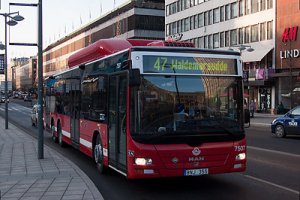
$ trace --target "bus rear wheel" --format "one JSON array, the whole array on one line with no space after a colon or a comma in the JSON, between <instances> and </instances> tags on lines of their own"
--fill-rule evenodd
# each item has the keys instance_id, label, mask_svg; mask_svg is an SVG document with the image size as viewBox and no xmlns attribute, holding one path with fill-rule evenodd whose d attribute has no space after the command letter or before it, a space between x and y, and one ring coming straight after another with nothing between
<instances>
[{"instance_id":1,"label":"bus rear wheel","mask_svg":"<svg viewBox=\"0 0 300 200\"><path fill-rule=\"evenodd\" d=\"M63 136L62 137L62 132L60 124L58 124L57 129L58 134L57 132L58 136L58 142L61 147L64 147L65 145L65 144L62 138Z\"/></svg>"},{"instance_id":2,"label":"bus rear wheel","mask_svg":"<svg viewBox=\"0 0 300 200\"><path fill-rule=\"evenodd\" d=\"M101 174L104 174L106 170L106 168L103 163L103 149L102 144L99 133L97 136L93 150L93 157L96 164L96 166L98 170Z\"/></svg>"},{"instance_id":3,"label":"bus rear wheel","mask_svg":"<svg viewBox=\"0 0 300 200\"><path fill-rule=\"evenodd\" d=\"M51 127L51 131L52 139L56 144L58 141L58 139L55 134L55 127L53 124Z\"/></svg>"}]
</instances>

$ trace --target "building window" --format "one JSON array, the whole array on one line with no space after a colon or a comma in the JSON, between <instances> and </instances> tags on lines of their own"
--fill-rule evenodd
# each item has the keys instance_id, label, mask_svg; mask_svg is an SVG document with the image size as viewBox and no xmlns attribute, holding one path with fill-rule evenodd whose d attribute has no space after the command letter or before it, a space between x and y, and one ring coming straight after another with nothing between
<instances>
[{"instance_id":1,"label":"building window","mask_svg":"<svg viewBox=\"0 0 300 200\"><path fill-rule=\"evenodd\" d=\"M205 14L201 13L199 15L199 27L203 27L204 25L204 15Z\"/></svg>"},{"instance_id":2,"label":"building window","mask_svg":"<svg viewBox=\"0 0 300 200\"><path fill-rule=\"evenodd\" d=\"M166 36L169 36L170 34L170 25L168 23L166 26Z\"/></svg>"},{"instance_id":3,"label":"building window","mask_svg":"<svg viewBox=\"0 0 300 200\"><path fill-rule=\"evenodd\" d=\"M168 16L170 12L170 9L169 11L170 7L168 4L166 7L166 16Z\"/></svg>"},{"instance_id":4,"label":"building window","mask_svg":"<svg viewBox=\"0 0 300 200\"><path fill-rule=\"evenodd\" d=\"M259 10L259 0L252 0L251 3L251 12L254 13L258 12Z\"/></svg>"},{"instance_id":5,"label":"building window","mask_svg":"<svg viewBox=\"0 0 300 200\"><path fill-rule=\"evenodd\" d=\"M194 41L195 46L198 48L199 47L198 40L200 38L195 38Z\"/></svg>"},{"instance_id":6,"label":"building window","mask_svg":"<svg viewBox=\"0 0 300 200\"><path fill-rule=\"evenodd\" d=\"M231 46L236 45L237 45L237 29L233 30L231 30L230 33L230 44Z\"/></svg>"},{"instance_id":7,"label":"building window","mask_svg":"<svg viewBox=\"0 0 300 200\"><path fill-rule=\"evenodd\" d=\"M208 36L204 36L204 48L208 48Z\"/></svg>"},{"instance_id":8,"label":"building window","mask_svg":"<svg viewBox=\"0 0 300 200\"><path fill-rule=\"evenodd\" d=\"M219 48L219 33L215 34L213 36L213 48Z\"/></svg>"},{"instance_id":9,"label":"building window","mask_svg":"<svg viewBox=\"0 0 300 200\"><path fill-rule=\"evenodd\" d=\"M191 16L190 19L190 30L193 30L195 27L194 20L194 16Z\"/></svg>"},{"instance_id":10,"label":"building window","mask_svg":"<svg viewBox=\"0 0 300 200\"><path fill-rule=\"evenodd\" d=\"M199 48L204 48L204 37L200 37L198 43L199 41Z\"/></svg>"},{"instance_id":11,"label":"building window","mask_svg":"<svg viewBox=\"0 0 300 200\"><path fill-rule=\"evenodd\" d=\"M246 26L248 27L245 27L245 32L244 43L249 43L250 41L250 26Z\"/></svg>"},{"instance_id":12,"label":"building window","mask_svg":"<svg viewBox=\"0 0 300 200\"><path fill-rule=\"evenodd\" d=\"M230 4L229 4L225 6L225 20L229 20L230 18Z\"/></svg>"},{"instance_id":13,"label":"building window","mask_svg":"<svg viewBox=\"0 0 300 200\"><path fill-rule=\"evenodd\" d=\"M185 30L185 26L184 22L185 24L185 19L180 20L181 22L181 32L184 32Z\"/></svg>"},{"instance_id":14,"label":"building window","mask_svg":"<svg viewBox=\"0 0 300 200\"><path fill-rule=\"evenodd\" d=\"M267 21L267 39L269 40L273 38L273 21L269 21L268 23Z\"/></svg>"},{"instance_id":15,"label":"building window","mask_svg":"<svg viewBox=\"0 0 300 200\"><path fill-rule=\"evenodd\" d=\"M181 20L177 21L177 33L180 33L181 31L181 21L179 21Z\"/></svg>"},{"instance_id":16,"label":"building window","mask_svg":"<svg viewBox=\"0 0 300 200\"><path fill-rule=\"evenodd\" d=\"M244 41L244 29L243 28L239 28L239 44L243 44L244 43L243 39Z\"/></svg>"},{"instance_id":17,"label":"building window","mask_svg":"<svg viewBox=\"0 0 300 200\"><path fill-rule=\"evenodd\" d=\"M262 41L266 39L266 24L265 23L261 23L260 26L260 41Z\"/></svg>"},{"instance_id":18,"label":"building window","mask_svg":"<svg viewBox=\"0 0 300 200\"><path fill-rule=\"evenodd\" d=\"M196 29L199 27L198 19L199 15L194 15L194 25Z\"/></svg>"},{"instance_id":19,"label":"building window","mask_svg":"<svg viewBox=\"0 0 300 200\"><path fill-rule=\"evenodd\" d=\"M258 24L256 25L252 25L251 28L251 42L255 42L259 41L259 36L258 38L259 30L259 25Z\"/></svg>"},{"instance_id":20,"label":"building window","mask_svg":"<svg viewBox=\"0 0 300 200\"><path fill-rule=\"evenodd\" d=\"M181 5L181 10L185 10L185 1L187 0L180 0L181 2L180 1Z\"/></svg>"},{"instance_id":21,"label":"building window","mask_svg":"<svg viewBox=\"0 0 300 200\"><path fill-rule=\"evenodd\" d=\"M209 35L208 38L208 48L211 49L213 48L213 35Z\"/></svg>"},{"instance_id":22,"label":"building window","mask_svg":"<svg viewBox=\"0 0 300 200\"><path fill-rule=\"evenodd\" d=\"M219 23L220 21L220 10L221 9L217 8L213 10L213 23Z\"/></svg>"},{"instance_id":23,"label":"building window","mask_svg":"<svg viewBox=\"0 0 300 200\"><path fill-rule=\"evenodd\" d=\"M185 2L185 9L191 8L190 7L190 0L184 0Z\"/></svg>"},{"instance_id":24,"label":"building window","mask_svg":"<svg viewBox=\"0 0 300 200\"><path fill-rule=\"evenodd\" d=\"M213 22L213 10L210 10L209 13L209 18L208 23L210 26Z\"/></svg>"},{"instance_id":25,"label":"building window","mask_svg":"<svg viewBox=\"0 0 300 200\"><path fill-rule=\"evenodd\" d=\"M273 0L267 0L267 9L269 9L273 8Z\"/></svg>"},{"instance_id":26,"label":"building window","mask_svg":"<svg viewBox=\"0 0 300 200\"><path fill-rule=\"evenodd\" d=\"M184 29L185 31L189 31L190 29L189 24L190 26L190 18L188 17L189 18L185 18L185 25Z\"/></svg>"},{"instance_id":27,"label":"building window","mask_svg":"<svg viewBox=\"0 0 300 200\"><path fill-rule=\"evenodd\" d=\"M238 6L237 2L235 2L231 4L231 19L239 17L238 16Z\"/></svg>"},{"instance_id":28,"label":"building window","mask_svg":"<svg viewBox=\"0 0 300 200\"><path fill-rule=\"evenodd\" d=\"M182 0L178 0L177 3L178 12L182 11L182 7L180 6L182 6L181 1L182 3Z\"/></svg>"},{"instance_id":29,"label":"building window","mask_svg":"<svg viewBox=\"0 0 300 200\"><path fill-rule=\"evenodd\" d=\"M219 43L220 47L224 47L225 35L224 31L223 33L222 31L220 34L220 45Z\"/></svg>"},{"instance_id":30,"label":"building window","mask_svg":"<svg viewBox=\"0 0 300 200\"><path fill-rule=\"evenodd\" d=\"M194 4L195 6L198 5L199 1L200 0L194 0Z\"/></svg>"},{"instance_id":31,"label":"building window","mask_svg":"<svg viewBox=\"0 0 300 200\"><path fill-rule=\"evenodd\" d=\"M207 10L204 14L204 26L207 26L208 24L209 18L209 14Z\"/></svg>"},{"instance_id":32,"label":"building window","mask_svg":"<svg viewBox=\"0 0 300 200\"><path fill-rule=\"evenodd\" d=\"M230 33L231 32L227 31L225 33L225 47L229 47L230 45Z\"/></svg>"},{"instance_id":33,"label":"building window","mask_svg":"<svg viewBox=\"0 0 300 200\"><path fill-rule=\"evenodd\" d=\"M244 14L244 0L240 0L239 3L239 16L243 16Z\"/></svg>"},{"instance_id":34,"label":"building window","mask_svg":"<svg viewBox=\"0 0 300 200\"><path fill-rule=\"evenodd\" d=\"M190 7L193 7L194 5L194 0L190 0Z\"/></svg>"},{"instance_id":35,"label":"building window","mask_svg":"<svg viewBox=\"0 0 300 200\"><path fill-rule=\"evenodd\" d=\"M223 22L224 20L225 13L224 8L224 6L220 7L220 22Z\"/></svg>"},{"instance_id":36,"label":"building window","mask_svg":"<svg viewBox=\"0 0 300 200\"><path fill-rule=\"evenodd\" d=\"M261 0L260 9L262 11L266 9L266 0Z\"/></svg>"},{"instance_id":37,"label":"building window","mask_svg":"<svg viewBox=\"0 0 300 200\"><path fill-rule=\"evenodd\" d=\"M245 0L245 15L251 14L250 13L250 6L251 0Z\"/></svg>"}]
</instances>

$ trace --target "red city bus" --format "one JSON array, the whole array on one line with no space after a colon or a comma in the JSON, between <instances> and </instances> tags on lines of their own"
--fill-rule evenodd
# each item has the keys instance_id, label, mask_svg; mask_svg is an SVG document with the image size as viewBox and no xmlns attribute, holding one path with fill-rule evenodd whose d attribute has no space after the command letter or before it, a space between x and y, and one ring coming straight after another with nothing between
<instances>
[{"instance_id":1,"label":"red city bus","mask_svg":"<svg viewBox=\"0 0 300 200\"><path fill-rule=\"evenodd\" d=\"M46 127L50 128L53 139L62 146L66 144L73 146L85 154L93 158L100 172L104 172L109 168L113 169L130 179L183 176L198 176L202 175L246 171L246 141L244 127L243 94L243 75L239 53L230 51L208 50L195 48L189 43L140 40L105 39L97 42L73 54L68 61L68 70L52 76L47 79L45 117Z\"/></svg>"}]
</instances>

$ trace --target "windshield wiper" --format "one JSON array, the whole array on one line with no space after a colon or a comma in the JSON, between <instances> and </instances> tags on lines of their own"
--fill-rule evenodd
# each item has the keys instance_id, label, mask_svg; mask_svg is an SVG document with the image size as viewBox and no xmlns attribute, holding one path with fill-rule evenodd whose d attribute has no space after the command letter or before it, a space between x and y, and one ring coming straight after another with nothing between
<instances>
[{"instance_id":1,"label":"windshield wiper","mask_svg":"<svg viewBox=\"0 0 300 200\"><path fill-rule=\"evenodd\" d=\"M238 131L234 130L236 131L232 131L228 128L220 124L218 125L216 125L215 128L219 128L220 129L226 133L230 135L235 136L235 137L240 135L241 133L241 131Z\"/></svg>"}]
</instances>

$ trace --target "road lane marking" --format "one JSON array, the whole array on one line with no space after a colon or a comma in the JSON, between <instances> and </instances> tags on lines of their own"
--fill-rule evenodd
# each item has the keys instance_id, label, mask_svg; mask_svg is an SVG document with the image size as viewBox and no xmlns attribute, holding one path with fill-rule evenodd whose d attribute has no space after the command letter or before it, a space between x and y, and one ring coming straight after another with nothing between
<instances>
[{"instance_id":1,"label":"road lane marking","mask_svg":"<svg viewBox=\"0 0 300 200\"><path fill-rule=\"evenodd\" d=\"M271 126L271 122L269 123L264 123L254 122L256 123L251 123L251 125L258 126L269 126L270 127Z\"/></svg>"},{"instance_id":2,"label":"road lane marking","mask_svg":"<svg viewBox=\"0 0 300 200\"><path fill-rule=\"evenodd\" d=\"M290 156L300 158L300 155L291 153L283 152L275 150L266 149L252 146L247 146L248 149L250 149L262 151L273 153L279 154L282 155Z\"/></svg>"},{"instance_id":3,"label":"road lane marking","mask_svg":"<svg viewBox=\"0 0 300 200\"><path fill-rule=\"evenodd\" d=\"M291 192L297 195L300 195L299 191L298 191L285 187L271 182L258 178L248 175L243 175L246 177L253 180L267 184L281 189Z\"/></svg>"}]
</instances>

